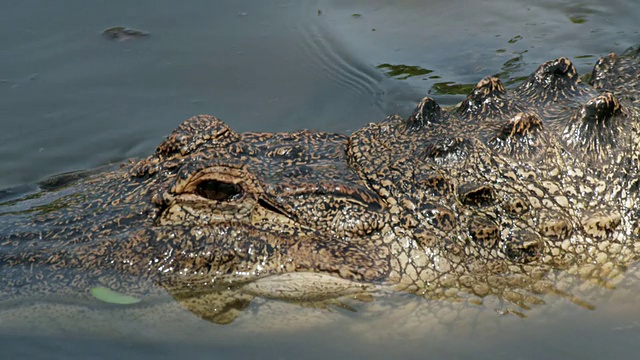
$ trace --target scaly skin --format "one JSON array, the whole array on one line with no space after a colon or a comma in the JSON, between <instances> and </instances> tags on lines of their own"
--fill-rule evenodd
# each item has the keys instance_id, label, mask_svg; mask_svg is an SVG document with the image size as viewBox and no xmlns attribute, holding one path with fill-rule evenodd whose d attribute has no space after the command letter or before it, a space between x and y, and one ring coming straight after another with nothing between
<instances>
[{"instance_id":1,"label":"scaly skin","mask_svg":"<svg viewBox=\"0 0 640 360\"><path fill-rule=\"evenodd\" d=\"M563 58L541 65L529 79L512 91L506 91L497 78L485 77L461 105L445 112L431 98L424 98L406 122L396 115L366 126L350 136L304 131L293 133L235 133L223 122L211 116L199 116L186 120L147 159L122 165L120 169L83 176L66 175L48 182L50 189L0 206L0 280L6 285L0 292L0 300L56 294L88 296L90 288L100 286L141 297L153 294L153 285L163 286L182 304L204 318L220 323L230 322L256 296L306 303L330 302L339 297L379 291L403 291L441 299L480 299L491 295L524 308L541 301L538 295L553 292L581 304L570 289L585 280L609 287L621 278L625 266L636 261L639 253L638 186L640 79L640 63L636 58L612 54L598 61L588 85L581 81L570 61Z\"/></svg>"}]
</instances>

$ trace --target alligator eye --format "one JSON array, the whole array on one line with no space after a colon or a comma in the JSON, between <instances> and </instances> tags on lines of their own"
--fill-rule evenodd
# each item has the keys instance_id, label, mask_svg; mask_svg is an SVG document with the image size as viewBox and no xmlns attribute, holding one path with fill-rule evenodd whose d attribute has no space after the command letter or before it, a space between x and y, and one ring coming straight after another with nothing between
<instances>
[{"instance_id":1,"label":"alligator eye","mask_svg":"<svg viewBox=\"0 0 640 360\"><path fill-rule=\"evenodd\" d=\"M242 189L239 185L215 180L207 180L199 183L196 188L195 193L200 196L211 200L220 201L232 201L239 200L243 195Z\"/></svg>"}]
</instances>

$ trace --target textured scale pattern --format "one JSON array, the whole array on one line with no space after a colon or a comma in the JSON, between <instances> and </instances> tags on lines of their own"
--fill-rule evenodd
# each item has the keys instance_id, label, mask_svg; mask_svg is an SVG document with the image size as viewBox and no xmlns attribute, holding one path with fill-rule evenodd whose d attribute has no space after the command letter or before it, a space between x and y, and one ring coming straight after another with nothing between
<instances>
[{"instance_id":1,"label":"textured scale pattern","mask_svg":"<svg viewBox=\"0 0 640 360\"><path fill-rule=\"evenodd\" d=\"M579 76L571 61L563 57L543 64L519 86L507 90L497 77L485 77L457 107L442 109L432 98L424 97L406 121L396 115L364 127L349 136L304 130L292 133L236 133L218 118L201 114L185 121L146 159L130 162L115 170L65 174L42 183L43 191L0 205L0 294L0 302L30 297L71 296L90 299L90 289L97 286L143 298L154 294L157 285L167 290L178 302L201 317L219 323L230 323L257 296L316 306L335 304L340 297L400 290L433 299L466 299L476 304L489 295L499 298L516 314L542 301L541 296L551 292L588 308L574 291L587 281L609 289L623 277L626 266L638 261L639 247L640 61L630 52L620 56L611 54L599 60L587 82Z\"/></svg>"}]
</instances>

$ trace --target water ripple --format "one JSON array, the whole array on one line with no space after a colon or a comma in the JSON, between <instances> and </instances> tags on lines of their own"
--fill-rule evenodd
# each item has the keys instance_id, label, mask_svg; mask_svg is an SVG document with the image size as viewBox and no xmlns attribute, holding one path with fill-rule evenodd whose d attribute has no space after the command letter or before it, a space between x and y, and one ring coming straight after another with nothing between
<instances>
[{"instance_id":1,"label":"water ripple","mask_svg":"<svg viewBox=\"0 0 640 360\"><path fill-rule=\"evenodd\" d=\"M295 29L300 35L300 45L303 51L317 68L334 82L361 97L375 99L374 103L377 108L382 109L382 96L385 92L379 84L384 80L384 76L372 67L365 64L348 52L332 34L317 21L313 20L295 23Z\"/></svg>"}]
</instances>

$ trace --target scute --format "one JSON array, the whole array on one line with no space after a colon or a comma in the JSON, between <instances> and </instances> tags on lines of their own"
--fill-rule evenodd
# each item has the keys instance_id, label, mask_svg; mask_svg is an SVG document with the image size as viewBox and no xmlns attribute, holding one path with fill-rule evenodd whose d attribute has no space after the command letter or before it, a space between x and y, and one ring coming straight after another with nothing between
<instances>
[{"instance_id":1,"label":"scute","mask_svg":"<svg viewBox=\"0 0 640 360\"><path fill-rule=\"evenodd\" d=\"M448 118L448 114L442 110L435 100L429 97L424 97L418 104L414 111L409 117L405 123L406 131L415 131L432 126L436 124L441 124L447 122Z\"/></svg>"},{"instance_id":2,"label":"scute","mask_svg":"<svg viewBox=\"0 0 640 360\"><path fill-rule=\"evenodd\" d=\"M471 221L469 226L469 230L470 238L476 243L488 249L494 248L500 241L500 229L498 225L494 222L492 220L480 218L476 218Z\"/></svg>"},{"instance_id":3,"label":"scute","mask_svg":"<svg viewBox=\"0 0 640 360\"><path fill-rule=\"evenodd\" d=\"M157 148L156 153L166 156L177 154L184 156L194 151L201 146L221 147L238 140L239 136L226 124L213 116L205 115L197 115L186 120L163 141Z\"/></svg>"},{"instance_id":4,"label":"scute","mask_svg":"<svg viewBox=\"0 0 640 360\"><path fill-rule=\"evenodd\" d=\"M478 122L491 123L491 121L503 121L511 117L517 113L525 110L525 107L515 101L511 97L506 91L501 81L497 77L490 76L481 80L473 90L456 110L456 112L465 123L473 123Z\"/></svg>"},{"instance_id":5,"label":"scute","mask_svg":"<svg viewBox=\"0 0 640 360\"><path fill-rule=\"evenodd\" d=\"M468 157L473 145L467 139L460 137L437 137L437 138L426 140L423 148L421 157L435 162L439 164L448 163L454 163Z\"/></svg>"},{"instance_id":6,"label":"scute","mask_svg":"<svg viewBox=\"0 0 640 360\"><path fill-rule=\"evenodd\" d=\"M556 240L563 240L567 238L572 234L573 230L572 226L568 220L560 218L553 219L542 219L542 223L539 228L540 234L546 237Z\"/></svg>"},{"instance_id":7,"label":"scute","mask_svg":"<svg viewBox=\"0 0 640 360\"><path fill-rule=\"evenodd\" d=\"M508 120L498 129L497 133L486 142L495 152L515 158L530 159L539 155L548 144L544 142L543 125L542 121L538 115L534 113L524 113L520 112Z\"/></svg>"},{"instance_id":8,"label":"scute","mask_svg":"<svg viewBox=\"0 0 640 360\"><path fill-rule=\"evenodd\" d=\"M595 89L608 91L612 92L616 95L633 103L636 107L640 106L640 77L633 75L640 73L640 63L637 59L638 49L631 48L623 54L628 56L621 56L611 53L605 57L601 57L596 64L592 72L590 79L590 83Z\"/></svg>"},{"instance_id":9,"label":"scute","mask_svg":"<svg viewBox=\"0 0 640 360\"><path fill-rule=\"evenodd\" d=\"M495 201L495 193L493 189L490 185L479 183L471 182L469 183L461 184L458 189L458 197L462 203L466 205L481 206L492 205Z\"/></svg>"},{"instance_id":10,"label":"scute","mask_svg":"<svg viewBox=\"0 0 640 360\"><path fill-rule=\"evenodd\" d=\"M544 244L539 235L529 231L520 231L513 234L507 239L505 246L505 255L511 260L518 263L530 263L540 259L544 251Z\"/></svg>"},{"instance_id":11,"label":"scute","mask_svg":"<svg viewBox=\"0 0 640 360\"><path fill-rule=\"evenodd\" d=\"M581 221L581 225L586 233L594 238L599 239L605 238L614 231L621 225L621 216L618 212L601 211L594 211L584 215Z\"/></svg>"},{"instance_id":12,"label":"scute","mask_svg":"<svg viewBox=\"0 0 640 360\"><path fill-rule=\"evenodd\" d=\"M627 120L631 120L627 112L623 110L619 102L613 94L606 92L591 99L574 113L562 134L563 140L574 153L581 154L589 161L609 162L610 158L615 157L615 152L622 146L629 146L626 140L625 128L629 125Z\"/></svg>"},{"instance_id":13,"label":"scute","mask_svg":"<svg viewBox=\"0 0 640 360\"><path fill-rule=\"evenodd\" d=\"M566 58L561 58L544 63L522 84L517 87L514 92L515 97L520 101L527 102L537 105L541 105L557 103L558 106L564 102L572 102L579 101L585 97L590 97L597 94L592 88L582 83L578 75L576 68L570 60ZM561 109L548 108L546 112L547 116L553 117L558 116L557 112L562 113Z\"/></svg>"}]
</instances>

